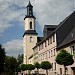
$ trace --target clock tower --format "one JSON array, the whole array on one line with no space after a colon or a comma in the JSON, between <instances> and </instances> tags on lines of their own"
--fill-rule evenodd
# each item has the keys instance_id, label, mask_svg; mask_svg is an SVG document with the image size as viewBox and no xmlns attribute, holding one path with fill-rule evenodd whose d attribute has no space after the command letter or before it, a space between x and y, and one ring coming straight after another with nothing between
<instances>
[{"instance_id":1,"label":"clock tower","mask_svg":"<svg viewBox=\"0 0 75 75\"><path fill-rule=\"evenodd\" d=\"M36 33L35 19L36 19L35 16L33 15L33 6L31 4L29 0L29 4L27 5L27 15L25 16L24 21L25 22L25 31L23 36L23 42L24 42L24 59L23 59L23 62L24 64L30 64L29 62L29 57L33 55L33 49L32 49L36 44L37 43L37 36L38 34ZM31 63L31 64L33 64ZM31 61L32 62L32 61Z\"/></svg>"}]
</instances>

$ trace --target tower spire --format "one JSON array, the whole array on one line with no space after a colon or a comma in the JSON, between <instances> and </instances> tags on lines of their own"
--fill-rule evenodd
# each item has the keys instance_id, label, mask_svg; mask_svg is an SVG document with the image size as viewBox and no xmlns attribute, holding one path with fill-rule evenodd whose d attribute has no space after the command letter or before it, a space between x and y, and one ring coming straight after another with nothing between
<instances>
[{"instance_id":1,"label":"tower spire","mask_svg":"<svg viewBox=\"0 0 75 75\"><path fill-rule=\"evenodd\" d=\"M30 0L29 1L29 3L27 7L29 6L33 7L31 4Z\"/></svg>"},{"instance_id":2,"label":"tower spire","mask_svg":"<svg viewBox=\"0 0 75 75\"><path fill-rule=\"evenodd\" d=\"M29 1L29 2L27 6L27 14L25 18L23 19L26 20L24 19L29 17L30 18L31 17L36 19L34 15L33 14L33 7L30 1L30 0Z\"/></svg>"}]
</instances>

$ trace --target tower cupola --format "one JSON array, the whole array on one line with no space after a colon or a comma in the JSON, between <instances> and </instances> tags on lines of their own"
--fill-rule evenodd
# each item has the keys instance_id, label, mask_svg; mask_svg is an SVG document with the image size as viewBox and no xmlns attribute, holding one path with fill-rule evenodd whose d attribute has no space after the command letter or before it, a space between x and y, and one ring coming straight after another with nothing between
<instances>
[{"instance_id":1,"label":"tower cupola","mask_svg":"<svg viewBox=\"0 0 75 75\"><path fill-rule=\"evenodd\" d=\"M36 19L33 14L33 7L30 1L30 0L29 1L29 2L27 6L27 14L24 19L25 21L25 18L35 18Z\"/></svg>"},{"instance_id":2,"label":"tower cupola","mask_svg":"<svg viewBox=\"0 0 75 75\"><path fill-rule=\"evenodd\" d=\"M30 2L30 0L29 0L29 4L27 6L27 16L33 16L33 7Z\"/></svg>"}]
</instances>

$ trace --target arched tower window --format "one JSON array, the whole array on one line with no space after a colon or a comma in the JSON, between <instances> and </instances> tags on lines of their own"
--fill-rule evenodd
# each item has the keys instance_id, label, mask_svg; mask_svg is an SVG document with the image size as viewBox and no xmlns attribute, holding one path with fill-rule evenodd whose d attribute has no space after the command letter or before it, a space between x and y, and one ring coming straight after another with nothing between
<instances>
[{"instance_id":1,"label":"arched tower window","mask_svg":"<svg viewBox=\"0 0 75 75\"><path fill-rule=\"evenodd\" d=\"M30 37L30 42L33 42L33 37Z\"/></svg>"},{"instance_id":2,"label":"arched tower window","mask_svg":"<svg viewBox=\"0 0 75 75\"><path fill-rule=\"evenodd\" d=\"M32 29L32 22L30 22L30 29Z\"/></svg>"}]
</instances>

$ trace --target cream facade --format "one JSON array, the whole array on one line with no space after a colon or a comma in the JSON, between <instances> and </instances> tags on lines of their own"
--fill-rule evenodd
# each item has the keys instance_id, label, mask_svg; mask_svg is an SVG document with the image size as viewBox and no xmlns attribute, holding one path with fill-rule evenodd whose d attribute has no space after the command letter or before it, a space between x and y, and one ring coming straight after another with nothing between
<instances>
[{"instance_id":1,"label":"cream facade","mask_svg":"<svg viewBox=\"0 0 75 75\"><path fill-rule=\"evenodd\" d=\"M53 35L48 38L49 39L44 40L44 42L43 42L36 47L36 48L38 51L38 59L37 59L39 63L43 62L44 61L48 61L52 64L52 68L53 69L49 70L49 74L52 75L56 75L57 71L57 64L55 60L55 58L57 54L56 45L57 47L56 40L56 34L54 33ZM40 72L41 74L45 73L45 71L41 69L40 68ZM34 53L34 55L35 55L35 54Z\"/></svg>"},{"instance_id":2,"label":"cream facade","mask_svg":"<svg viewBox=\"0 0 75 75\"><path fill-rule=\"evenodd\" d=\"M26 18L25 21L25 30L35 30L35 18ZM30 28L30 23L32 23L32 28Z\"/></svg>"},{"instance_id":3,"label":"cream facade","mask_svg":"<svg viewBox=\"0 0 75 75\"><path fill-rule=\"evenodd\" d=\"M37 36L35 35L25 35L24 38L24 61L25 65L27 63L29 63L29 58L33 53L33 49L32 48L36 45L37 41Z\"/></svg>"},{"instance_id":4,"label":"cream facade","mask_svg":"<svg viewBox=\"0 0 75 75\"><path fill-rule=\"evenodd\" d=\"M33 59L29 59L33 54L33 49L32 48L36 45L37 41L37 34L35 28L35 19L36 19L33 15L33 7L30 2L29 0L29 3L27 7L27 14L24 19L25 23L25 31L23 37L24 53L23 65L24 64L33 64Z\"/></svg>"}]
</instances>

